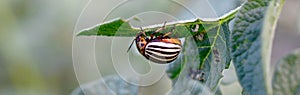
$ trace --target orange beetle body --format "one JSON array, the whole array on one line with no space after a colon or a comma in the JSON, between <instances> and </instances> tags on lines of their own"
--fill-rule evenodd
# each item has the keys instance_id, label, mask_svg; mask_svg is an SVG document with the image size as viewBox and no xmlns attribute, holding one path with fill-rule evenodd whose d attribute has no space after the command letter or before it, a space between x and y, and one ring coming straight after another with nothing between
<instances>
[{"instance_id":1,"label":"orange beetle body","mask_svg":"<svg viewBox=\"0 0 300 95\"><path fill-rule=\"evenodd\" d=\"M180 40L176 38L172 38L167 35L171 34L174 29L174 28L169 32L165 34L158 32L164 29L164 25L163 27L156 30L157 31L152 31L152 32L148 37L145 33L141 28L141 31L136 37L134 40L136 44L136 46L140 54L141 54L146 58L151 61L160 64L164 64L169 63L175 60L179 54L182 48L181 42ZM131 44L128 50L129 50L132 44Z\"/></svg>"}]
</instances>

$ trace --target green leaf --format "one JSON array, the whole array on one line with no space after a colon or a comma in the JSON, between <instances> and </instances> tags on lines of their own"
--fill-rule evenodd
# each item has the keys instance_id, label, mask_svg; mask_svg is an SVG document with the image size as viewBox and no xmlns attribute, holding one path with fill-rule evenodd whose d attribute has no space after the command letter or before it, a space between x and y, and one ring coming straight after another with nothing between
<instances>
[{"instance_id":1,"label":"green leaf","mask_svg":"<svg viewBox=\"0 0 300 95\"><path fill-rule=\"evenodd\" d=\"M180 58L180 61L176 60L176 64L180 63L184 63L181 68L182 68L182 70L174 80L173 78L173 86L171 92L167 93L170 95L195 95L200 94L202 93L204 95L212 95L213 93L202 83L197 80L194 80L190 77L189 76L190 70L194 68L192 67L199 67L199 60L198 53L194 53L198 51L196 43L192 40L194 40L193 37L188 37L190 38L186 38L185 41L184 45L185 47L183 51L185 51ZM172 64L174 64L173 62Z\"/></svg>"},{"instance_id":2,"label":"green leaf","mask_svg":"<svg viewBox=\"0 0 300 95\"><path fill-rule=\"evenodd\" d=\"M173 82L173 89L176 93L180 93L178 91L186 91L181 89L183 85L177 85L182 84L188 83L190 80L194 80L189 76L190 71L203 70L204 74L205 74L203 82L197 81L202 84L204 88L196 90L197 92L202 93L207 93L207 91L210 93L214 93L217 91L220 80L223 76L222 74L223 70L229 66L231 60L230 56L229 43L229 39L230 31L228 25L229 21L225 22L221 22L214 24L197 24L204 29L201 32L185 38L184 48L181 55L173 63L169 64L167 69L167 73ZM194 29L196 25L189 25L190 29ZM220 94L222 93L217 93Z\"/></svg>"},{"instance_id":3,"label":"green leaf","mask_svg":"<svg viewBox=\"0 0 300 95\"><path fill-rule=\"evenodd\" d=\"M284 57L283 59L279 61L275 70L272 83L273 84L272 86L274 91L274 95L298 95L300 94L299 90L300 90L300 69L300 49L298 49Z\"/></svg>"},{"instance_id":4,"label":"green leaf","mask_svg":"<svg viewBox=\"0 0 300 95\"><path fill-rule=\"evenodd\" d=\"M204 46L198 44L198 51L202 53L198 55L205 55L206 55L202 60L202 57L200 56L200 62L205 62L203 67L204 72L206 75L205 85L214 93L217 89L221 79L223 76L222 71L227 67L225 66L229 66L231 60L230 56L230 52L228 44L229 43L229 39L228 35L230 34L230 30L228 28L228 24L226 23L224 23L208 31L208 36L210 44L211 44L209 48L203 48ZM205 49L209 50L207 53Z\"/></svg>"},{"instance_id":5,"label":"green leaf","mask_svg":"<svg viewBox=\"0 0 300 95\"><path fill-rule=\"evenodd\" d=\"M109 77L104 77L103 79L92 82L86 84L80 85L81 86L77 88L70 94L73 95L116 95L138 95L138 86L130 84L123 80L121 77L117 76L107 76Z\"/></svg>"},{"instance_id":6,"label":"green leaf","mask_svg":"<svg viewBox=\"0 0 300 95\"><path fill-rule=\"evenodd\" d=\"M270 83L270 76L268 75L269 71L270 58L270 54L274 33L274 31L279 14L283 4L283 0L249 0L240 10L236 17L234 24L234 28L232 32L231 39L231 49L232 59L235 66L237 75L238 75L239 81L244 90L243 89L243 94L258 95L271 95L272 91Z\"/></svg>"},{"instance_id":7,"label":"green leaf","mask_svg":"<svg viewBox=\"0 0 300 95\"><path fill-rule=\"evenodd\" d=\"M131 19L127 19L127 20L119 18L117 18L110 21L105 22L90 28L85 29L81 31L76 35L79 36L115 36L128 37L132 37L136 36L136 34L140 32L140 28L135 27L131 26L129 22L130 22ZM191 34L193 35L198 33L196 33L186 29L188 29L192 28L187 26L189 26L197 24L200 25L205 24L209 24L211 25L205 27L207 28L214 27L220 23L227 22L233 19L237 11L237 9L219 18L211 19L199 19L180 21L167 23L166 26L167 29L166 30L170 29L170 27L176 26L176 27L175 31L169 36L181 38L186 37ZM164 25L162 23L158 25L154 25L145 27L143 27L143 29L146 33L152 31L153 31L162 26ZM199 33L200 32L204 29L200 27L199 29ZM168 31L164 31L163 33L166 32Z\"/></svg>"},{"instance_id":8,"label":"green leaf","mask_svg":"<svg viewBox=\"0 0 300 95\"><path fill-rule=\"evenodd\" d=\"M194 40L196 44L198 53L199 62L194 62L194 64L199 64L191 67L195 70L200 69L202 69L205 75L205 80L204 82L206 87L208 87L213 93L216 91L219 84L220 79L223 77L222 73L225 68L226 65L230 63L230 53L227 45L228 45L229 40L227 36L230 34L227 23L223 23L216 27L210 29L204 34L203 39L204 40L199 40L196 35L195 37L194 35ZM192 50L190 56L186 54L187 60L191 60L189 58L193 56L195 56L193 51ZM186 53L191 50L192 49L187 49ZM190 62L186 64L190 64L192 62Z\"/></svg>"},{"instance_id":9,"label":"green leaf","mask_svg":"<svg viewBox=\"0 0 300 95\"><path fill-rule=\"evenodd\" d=\"M197 50L197 51L190 49L185 49L192 51L191 57L192 56L195 56L195 52L198 52L199 54L200 59L196 60L200 62L197 63L199 65L195 68L198 68L199 66L203 66L204 61L209 57L205 58L207 56L209 56L209 50L211 54L210 48L214 47L210 45L210 41L207 35L208 31L213 33L209 33L210 37L211 35L213 39L210 40L213 41L215 36L219 36L217 38L223 37L222 40L223 45L226 45L227 48L225 50L229 51L229 39L230 39L229 35L230 35L227 23L229 23L236 13L240 8L241 7L239 7L226 14L218 19L215 19L215 21L211 20L211 22L218 22L219 20L219 23L212 23L198 24L199 26L198 33L192 32L192 35L190 34L189 36L193 36L194 40L190 40L197 43L198 44L194 47L198 47ZM166 72L171 79L176 80L182 69L182 66L186 63L184 58L183 55L180 54L178 58L171 64L168 64L167 68L168 67ZM227 52L227 55L225 59L227 59L225 63L226 63L226 68L228 68L230 64L230 56L230 52ZM186 29L194 29L197 24L195 23L188 25L185 27L190 27ZM213 30L212 32L212 29L216 29L216 27L218 28L219 26L220 30L219 31L217 30ZM225 31L222 30L226 30L226 33L220 33ZM220 43L220 40L215 40L219 42L216 43ZM222 24L223 24L223 26L219 25ZM215 34L219 33L218 34L218 35ZM198 48L199 49L199 53L198 50Z\"/></svg>"},{"instance_id":10,"label":"green leaf","mask_svg":"<svg viewBox=\"0 0 300 95\"><path fill-rule=\"evenodd\" d=\"M198 81L198 83L202 83L203 87L205 87L206 88L197 89L196 92L207 93L215 93L218 88L219 82L220 84L220 80L223 76L222 73L225 68L230 62L230 54L229 47L227 46L229 41L229 37L227 37L230 33L227 22L219 25L202 32L199 34L185 39L184 48L184 49L178 59L172 63L168 65L167 73L173 81L174 89L173 89L176 93L180 93L178 91L181 91L183 85L177 85L179 84L183 84L187 83L192 80L194 80L188 74L192 71L190 70L195 71L200 69L203 70L204 74L205 74L204 79L206 79L202 82ZM202 92L203 90L207 92Z\"/></svg>"},{"instance_id":11,"label":"green leaf","mask_svg":"<svg viewBox=\"0 0 300 95\"><path fill-rule=\"evenodd\" d=\"M132 36L137 34L140 30L136 28L131 28L131 25L128 23L129 22L120 18L118 18L113 20L112 20L101 24L91 28L91 29L82 30L78 35L79 36ZM116 33L117 32L119 33Z\"/></svg>"}]
</instances>

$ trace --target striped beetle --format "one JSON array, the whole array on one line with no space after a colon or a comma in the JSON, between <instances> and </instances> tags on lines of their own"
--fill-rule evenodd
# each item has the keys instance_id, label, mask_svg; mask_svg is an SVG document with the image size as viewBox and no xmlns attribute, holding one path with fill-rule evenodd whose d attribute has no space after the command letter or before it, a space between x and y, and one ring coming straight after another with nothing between
<instances>
[{"instance_id":1,"label":"striped beetle","mask_svg":"<svg viewBox=\"0 0 300 95\"><path fill-rule=\"evenodd\" d=\"M145 58L153 62L160 64L164 64L169 63L175 60L179 54L182 48L181 42L179 39L170 37L167 35L169 35L174 31L175 27L174 25L171 30L165 34L159 32L166 29L165 28L166 21L163 26L160 28L154 31L150 31L150 35L146 35L145 31L141 28L141 32L137 34L136 38L133 40L127 51L128 52L133 44L134 41L138 50Z\"/></svg>"}]
</instances>

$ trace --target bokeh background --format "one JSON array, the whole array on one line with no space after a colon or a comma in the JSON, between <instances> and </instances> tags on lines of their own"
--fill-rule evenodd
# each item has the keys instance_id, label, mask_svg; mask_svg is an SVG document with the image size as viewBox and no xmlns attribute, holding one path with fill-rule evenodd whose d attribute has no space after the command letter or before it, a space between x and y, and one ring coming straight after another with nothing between
<instances>
[{"instance_id":1,"label":"bokeh background","mask_svg":"<svg viewBox=\"0 0 300 95\"><path fill-rule=\"evenodd\" d=\"M105 14L106 14L113 8L122 1L120 0L93 0L92 3L88 4L89 0L0 0L0 95L69 95L79 84L74 71L72 59L72 43L75 29L75 31L90 27L96 24L104 21ZM300 33L299 29L300 23L300 0L286 0L279 20L277 25L272 53L272 68L274 68L275 64L280 58L296 48L300 48ZM110 58L112 39L107 37L97 37L97 52L100 52L97 55L97 63L103 76L113 74ZM225 13L242 2L238 0L223 1L213 0L209 0L219 16ZM83 73L87 76L84 82L88 82L98 78L99 77L89 76L96 71L90 71L88 67L86 67ZM199 7L193 7L196 1L197 0L176 0L184 2L196 9L198 8L205 13L205 8ZM94 11L92 14L82 13L83 9L87 6L86 10ZM78 58L84 62L88 61L90 56ZM82 38L81 45L85 45L85 43L89 43L89 40L83 40L88 38ZM89 18L76 24L77 20L84 17ZM79 48L79 51L85 51L91 49L91 47L84 48ZM162 83L158 83L153 88L161 87L164 82L163 80ZM128 48L127 42L122 48ZM177 14L181 16L185 14ZM202 17L210 17L205 15ZM126 40L130 41L130 37Z\"/></svg>"}]
</instances>

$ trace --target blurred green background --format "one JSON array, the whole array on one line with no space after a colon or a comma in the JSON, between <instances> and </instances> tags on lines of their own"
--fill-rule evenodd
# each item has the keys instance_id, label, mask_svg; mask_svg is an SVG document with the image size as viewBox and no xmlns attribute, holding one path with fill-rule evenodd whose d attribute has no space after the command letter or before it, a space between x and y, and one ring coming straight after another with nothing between
<instances>
[{"instance_id":1,"label":"blurred green background","mask_svg":"<svg viewBox=\"0 0 300 95\"><path fill-rule=\"evenodd\" d=\"M122 0L95 0L88 6L87 10L91 10L95 14L87 14L83 13L82 16L90 19L83 21L76 25L77 20L89 0L0 0L0 82L0 95L69 95L79 84L75 75L72 62L72 44L74 27L76 31L89 27L104 21L102 20L108 12ZM272 55L272 63L276 63L280 58L292 50L300 47L299 41L300 41L299 31L297 26L300 26L300 15L299 0L286 0L282 13L277 26ZM101 53L97 55L99 64L103 61L103 65L99 66L102 75L109 75L113 67L109 65L111 62L110 58L111 44L112 39L105 37L99 37L97 49ZM242 1L235 0L231 0L231 4L225 1L221 2L216 0L211 0L211 2L217 11L218 15L222 15ZM88 67L86 72L82 72L89 77L93 77L86 80L86 82L99 77L88 76L95 71L88 71ZM176 0L193 4L194 0ZM79 60L88 60L88 58L82 58ZM121 48L128 47L127 43ZM91 49L89 48L83 48L79 50ZM83 45L88 42L82 41ZM273 64L271 68L275 68ZM192 7L196 9L199 7Z\"/></svg>"},{"instance_id":2,"label":"blurred green background","mask_svg":"<svg viewBox=\"0 0 300 95\"><path fill-rule=\"evenodd\" d=\"M79 15L87 1L88 0L0 0L0 67L0 95L68 95L78 84L73 70L72 61L72 35L74 26Z\"/></svg>"}]
</instances>

